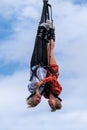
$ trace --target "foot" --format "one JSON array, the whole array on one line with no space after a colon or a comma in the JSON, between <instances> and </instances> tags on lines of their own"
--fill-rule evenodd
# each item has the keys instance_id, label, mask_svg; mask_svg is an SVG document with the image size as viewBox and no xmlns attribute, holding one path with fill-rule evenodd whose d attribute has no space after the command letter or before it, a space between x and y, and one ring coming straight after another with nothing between
<instances>
[{"instance_id":1,"label":"foot","mask_svg":"<svg viewBox=\"0 0 87 130\"><path fill-rule=\"evenodd\" d=\"M52 21L51 20L47 20L47 21L40 24L40 27L43 27L47 29L45 30L50 30L48 29L52 28Z\"/></svg>"}]
</instances>

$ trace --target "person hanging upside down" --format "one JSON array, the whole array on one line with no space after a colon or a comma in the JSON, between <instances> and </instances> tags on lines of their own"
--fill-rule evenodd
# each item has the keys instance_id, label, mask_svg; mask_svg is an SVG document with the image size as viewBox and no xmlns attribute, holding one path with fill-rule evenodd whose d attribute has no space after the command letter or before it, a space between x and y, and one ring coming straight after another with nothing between
<instances>
[{"instance_id":1,"label":"person hanging upside down","mask_svg":"<svg viewBox=\"0 0 87 130\"><path fill-rule=\"evenodd\" d=\"M27 98L27 104L32 107L34 107L38 105L40 103L42 95L46 98L48 99L48 103L51 109L51 111L54 111L58 109L61 109L62 106L60 101L59 98L57 98L60 94L62 90L62 88L59 82L58 81L59 71L58 73L59 67L56 62L53 49L54 49L55 43L54 27L53 29L52 26L50 22L46 22L48 23L43 23L40 25L40 29L38 34L39 37L37 38L41 38L43 37L46 41L47 49L48 61L48 65L46 66L35 66L33 67L37 67L36 72L36 73L33 77L31 83L28 85L29 91L33 94L31 95ZM40 90L41 86L44 86L45 89L44 90L42 94L41 94ZM43 28L44 31L40 30Z\"/></svg>"}]
</instances>

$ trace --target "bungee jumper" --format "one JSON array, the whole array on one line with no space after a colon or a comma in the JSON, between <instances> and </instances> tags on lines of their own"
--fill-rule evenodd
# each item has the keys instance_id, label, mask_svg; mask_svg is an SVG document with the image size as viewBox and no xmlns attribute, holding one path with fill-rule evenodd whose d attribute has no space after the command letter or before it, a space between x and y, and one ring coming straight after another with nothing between
<instances>
[{"instance_id":1,"label":"bungee jumper","mask_svg":"<svg viewBox=\"0 0 87 130\"><path fill-rule=\"evenodd\" d=\"M59 72L59 67L57 63L54 55L55 37L55 29L53 25L52 12L52 7L48 2L48 0L43 0L43 8L41 18L37 31L34 48L33 53L31 58L30 67L30 80L28 85L28 89L31 94L26 100L29 107L34 107L38 105L41 101L42 96L44 96L47 100L48 98L48 103L51 109L51 111L56 111L57 109L61 109L62 105L61 104L62 99L59 96L62 90L62 87L58 80Z\"/></svg>"}]
</instances>

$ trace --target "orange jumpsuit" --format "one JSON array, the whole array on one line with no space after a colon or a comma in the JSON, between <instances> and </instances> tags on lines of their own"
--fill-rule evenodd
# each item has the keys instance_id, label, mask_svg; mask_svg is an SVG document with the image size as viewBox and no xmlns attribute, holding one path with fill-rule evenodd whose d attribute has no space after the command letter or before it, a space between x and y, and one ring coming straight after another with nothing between
<instances>
[{"instance_id":1,"label":"orange jumpsuit","mask_svg":"<svg viewBox=\"0 0 87 130\"><path fill-rule=\"evenodd\" d=\"M55 75L51 75L53 74L48 70L50 69L47 69L47 77L42 80L44 83L45 85L45 83L49 82L51 87L50 90L51 92L57 96L61 93L62 89L61 85L60 84L57 79L59 75L59 72L57 71L59 68L60 67L56 64L50 64L49 68L50 67L52 71L52 72L56 72ZM46 98L46 95L45 96ZM48 96L47 95L47 97L48 97Z\"/></svg>"}]
</instances>

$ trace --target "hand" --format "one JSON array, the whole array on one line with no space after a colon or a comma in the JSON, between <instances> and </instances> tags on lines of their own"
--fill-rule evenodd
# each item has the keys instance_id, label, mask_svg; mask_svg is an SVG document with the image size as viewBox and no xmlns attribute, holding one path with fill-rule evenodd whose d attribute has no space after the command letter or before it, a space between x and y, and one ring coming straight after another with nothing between
<instances>
[{"instance_id":1,"label":"hand","mask_svg":"<svg viewBox=\"0 0 87 130\"><path fill-rule=\"evenodd\" d=\"M56 102L55 98L51 92L50 91L50 95L49 98L48 103L51 109L51 111L55 111L56 109Z\"/></svg>"},{"instance_id":2,"label":"hand","mask_svg":"<svg viewBox=\"0 0 87 130\"><path fill-rule=\"evenodd\" d=\"M56 103L54 99L52 99L54 100L50 99L49 98L48 103L51 109L51 111L55 111L56 110L56 106L55 108L56 104Z\"/></svg>"},{"instance_id":3,"label":"hand","mask_svg":"<svg viewBox=\"0 0 87 130\"><path fill-rule=\"evenodd\" d=\"M36 82L35 86L36 85L38 87L39 87L43 84L42 80L41 82Z\"/></svg>"}]
</instances>

